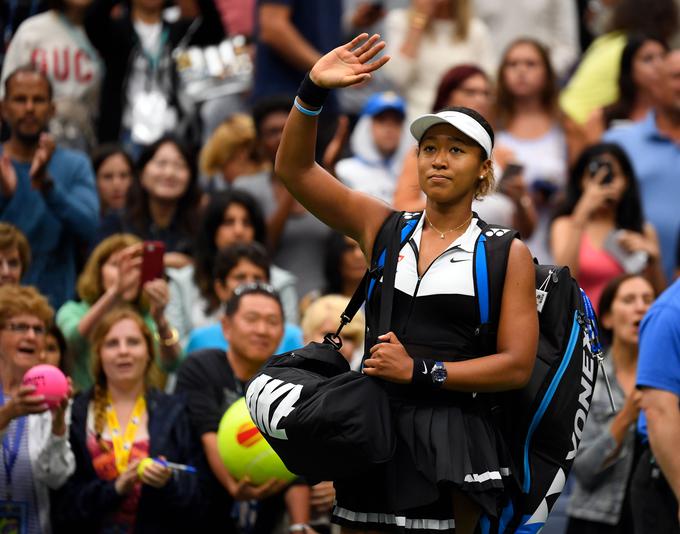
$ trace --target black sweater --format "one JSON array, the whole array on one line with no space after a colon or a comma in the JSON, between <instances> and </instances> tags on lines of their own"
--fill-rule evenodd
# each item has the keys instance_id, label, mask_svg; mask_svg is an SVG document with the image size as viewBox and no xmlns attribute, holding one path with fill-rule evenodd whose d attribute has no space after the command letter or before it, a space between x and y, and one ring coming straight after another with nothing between
<instances>
[{"instance_id":1,"label":"black sweater","mask_svg":"<svg viewBox=\"0 0 680 534\"><path fill-rule=\"evenodd\" d=\"M118 141L120 136L121 124L127 90L127 82L134 50L138 47L139 41L129 11L119 18L111 18L111 11L121 0L94 0L85 18L85 29L90 40L99 52L106 67L106 72L102 83L98 131L99 142ZM202 46L219 43L224 37L224 30L219 13L216 8L213 0L197 0L203 17L201 23L187 44ZM163 22L163 28L168 30L168 35L165 53L169 54L183 38L193 19L181 19L173 23ZM176 94L167 95L170 102L176 105ZM173 75L173 88L176 89L177 79Z\"/></svg>"}]
</instances>

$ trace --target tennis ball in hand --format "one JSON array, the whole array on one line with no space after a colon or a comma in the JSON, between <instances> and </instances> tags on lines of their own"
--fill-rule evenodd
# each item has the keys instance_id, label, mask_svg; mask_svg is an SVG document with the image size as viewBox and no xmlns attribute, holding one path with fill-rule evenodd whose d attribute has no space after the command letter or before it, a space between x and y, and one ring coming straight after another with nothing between
<instances>
[{"instance_id":1,"label":"tennis ball in hand","mask_svg":"<svg viewBox=\"0 0 680 534\"><path fill-rule=\"evenodd\" d=\"M245 399L242 397L228 408L221 420L217 435L218 448L222 461L231 474L238 480L248 475L252 484L260 485L273 478L278 480L291 481L296 477L290 472L265 439L254 424L246 406Z\"/></svg>"},{"instance_id":2,"label":"tennis ball in hand","mask_svg":"<svg viewBox=\"0 0 680 534\"><path fill-rule=\"evenodd\" d=\"M146 468L154 463L154 459L147 457L140 461L137 468L137 473L140 478L143 476L144 471Z\"/></svg>"},{"instance_id":3,"label":"tennis ball in hand","mask_svg":"<svg viewBox=\"0 0 680 534\"><path fill-rule=\"evenodd\" d=\"M44 395L46 404L51 408L56 408L68 394L68 383L66 378L62 372L56 367L48 364L41 364L30 368L25 374L23 378L22 385L35 385L35 395Z\"/></svg>"}]
</instances>

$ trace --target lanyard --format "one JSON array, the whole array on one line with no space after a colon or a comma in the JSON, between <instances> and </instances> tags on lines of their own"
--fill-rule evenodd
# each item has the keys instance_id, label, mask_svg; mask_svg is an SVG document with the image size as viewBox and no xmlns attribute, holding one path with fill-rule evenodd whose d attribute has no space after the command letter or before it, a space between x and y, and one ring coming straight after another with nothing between
<instances>
[{"instance_id":1,"label":"lanyard","mask_svg":"<svg viewBox=\"0 0 680 534\"><path fill-rule=\"evenodd\" d=\"M160 62L169 34L168 28L164 28L162 31L158 41L158 45L156 50L153 54L143 46L141 40L139 40L139 47L142 53L146 58L148 60L151 71L154 73L158 70Z\"/></svg>"},{"instance_id":2,"label":"lanyard","mask_svg":"<svg viewBox=\"0 0 680 534\"><path fill-rule=\"evenodd\" d=\"M7 500L11 501L12 470L17 460L21 443L21 439L25 428L26 420L26 416L17 418L16 430L12 444L9 434L9 428L3 437L2 443L3 461L6 478L6 484ZM4 391L0 383L0 405L4 405Z\"/></svg>"},{"instance_id":3,"label":"lanyard","mask_svg":"<svg viewBox=\"0 0 680 534\"><path fill-rule=\"evenodd\" d=\"M106 411L107 421L111 434L114 450L115 463L119 474L124 473L127 469L134 439L138 428L141 422L142 416L146 409L146 403L144 397L140 395L136 401L130 419L127 424L124 433L121 433L120 425L109 394Z\"/></svg>"}]
</instances>

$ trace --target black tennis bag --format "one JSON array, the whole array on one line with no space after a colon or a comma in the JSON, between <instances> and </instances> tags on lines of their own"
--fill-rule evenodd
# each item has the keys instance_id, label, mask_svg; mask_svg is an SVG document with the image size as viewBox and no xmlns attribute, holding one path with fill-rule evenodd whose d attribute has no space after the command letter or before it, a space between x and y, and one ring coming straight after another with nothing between
<instances>
[{"instance_id":1,"label":"black tennis bag","mask_svg":"<svg viewBox=\"0 0 680 534\"><path fill-rule=\"evenodd\" d=\"M538 532L546 522L549 513L563 489L579 445L589 409L601 354L596 318L590 301L571 276L568 268L535 264L536 289L540 331L536 362L529 382L524 388L496 395L495 417L511 453L511 468L520 486L511 490L512 495L497 520L482 518L481 533L503 534L507 533L526 534ZM496 334L502 292L510 246L517 234L510 229L487 225L483 229L475 250L475 281L479 304L480 330L488 351L495 352Z\"/></svg>"},{"instance_id":2,"label":"black tennis bag","mask_svg":"<svg viewBox=\"0 0 680 534\"><path fill-rule=\"evenodd\" d=\"M327 335L323 343L311 343L300 349L271 357L246 386L246 405L255 424L289 470L304 477L309 481L337 480L362 474L371 466L389 461L393 456L396 440L388 395L383 388L382 381L351 370L347 361L338 351L341 346L339 335L344 325L348 324L364 302L370 281L384 277L393 287L399 243L397 229L400 217L394 217L388 223L395 238L388 243L386 253L393 261L387 263L393 269L376 269L368 270L341 317L340 326L334 335ZM381 305L380 330L388 332L393 291L387 291Z\"/></svg>"}]
</instances>

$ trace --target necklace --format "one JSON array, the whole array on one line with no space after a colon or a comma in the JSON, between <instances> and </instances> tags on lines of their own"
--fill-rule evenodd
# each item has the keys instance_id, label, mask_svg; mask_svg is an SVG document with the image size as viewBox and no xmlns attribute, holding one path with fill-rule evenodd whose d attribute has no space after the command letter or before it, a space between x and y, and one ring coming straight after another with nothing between
<instances>
[{"instance_id":1,"label":"necklace","mask_svg":"<svg viewBox=\"0 0 680 534\"><path fill-rule=\"evenodd\" d=\"M440 239L444 239L446 234L452 232L461 228L470 222L472 218L473 214L471 213L469 217L461 224L455 227L450 229L443 232L436 228L431 222L428 217L425 211L425 219L430 227L437 233L440 234Z\"/></svg>"}]
</instances>

